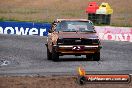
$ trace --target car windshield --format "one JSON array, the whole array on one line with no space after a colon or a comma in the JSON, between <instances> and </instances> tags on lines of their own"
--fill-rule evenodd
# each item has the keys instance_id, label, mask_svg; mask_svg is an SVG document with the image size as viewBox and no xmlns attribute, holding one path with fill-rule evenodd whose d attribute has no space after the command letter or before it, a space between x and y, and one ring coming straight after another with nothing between
<instances>
[{"instance_id":1,"label":"car windshield","mask_svg":"<svg viewBox=\"0 0 132 88\"><path fill-rule=\"evenodd\" d=\"M93 24L91 22L83 21L63 21L59 23L58 22L56 29L56 31L71 32L79 32L77 31L82 32L94 32L95 31L93 27Z\"/></svg>"}]
</instances>

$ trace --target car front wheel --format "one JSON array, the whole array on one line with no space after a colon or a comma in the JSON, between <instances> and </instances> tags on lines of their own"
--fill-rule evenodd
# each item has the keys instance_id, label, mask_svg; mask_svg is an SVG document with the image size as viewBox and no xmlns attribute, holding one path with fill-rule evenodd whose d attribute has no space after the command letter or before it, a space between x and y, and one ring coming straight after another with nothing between
<instances>
[{"instance_id":1,"label":"car front wheel","mask_svg":"<svg viewBox=\"0 0 132 88\"><path fill-rule=\"evenodd\" d=\"M98 52L93 55L93 60L95 61L99 61L100 59L100 52Z\"/></svg>"},{"instance_id":2,"label":"car front wheel","mask_svg":"<svg viewBox=\"0 0 132 88\"><path fill-rule=\"evenodd\" d=\"M86 54L86 59L88 60L92 60L93 55L92 54L88 54L87 56Z\"/></svg>"},{"instance_id":3,"label":"car front wheel","mask_svg":"<svg viewBox=\"0 0 132 88\"><path fill-rule=\"evenodd\" d=\"M59 55L56 51L55 48L52 48L52 60L56 62L59 61Z\"/></svg>"},{"instance_id":4,"label":"car front wheel","mask_svg":"<svg viewBox=\"0 0 132 88\"><path fill-rule=\"evenodd\" d=\"M52 60L52 54L47 47L47 58L48 60Z\"/></svg>"}]
</instances>

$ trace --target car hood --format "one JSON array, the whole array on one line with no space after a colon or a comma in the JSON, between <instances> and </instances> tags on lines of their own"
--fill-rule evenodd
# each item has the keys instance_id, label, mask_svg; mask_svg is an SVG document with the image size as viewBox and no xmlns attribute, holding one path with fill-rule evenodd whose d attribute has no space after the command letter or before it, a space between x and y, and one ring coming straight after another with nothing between
<instances>
[{"instance_id":1,"label":"car hood","mask_svg":"<svg viewBox=\"0 0 132 88\"><path fill-rule=\"evenodd\" d=\"M58 38L85 38L90 39L91 38L98 39L98 35L97 37L96 33L86 32L59 32L58 34L57 32Z\"/></svg>"}]
</instances>

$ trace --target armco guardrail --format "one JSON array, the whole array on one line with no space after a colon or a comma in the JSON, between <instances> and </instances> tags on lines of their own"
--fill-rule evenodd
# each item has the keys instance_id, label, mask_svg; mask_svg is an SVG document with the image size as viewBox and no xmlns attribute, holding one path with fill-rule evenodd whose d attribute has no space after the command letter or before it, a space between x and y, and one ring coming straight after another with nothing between
<instances>
[{"instance_id":1,"label":"armco guardrail","mask_svg":"<svg viewBox=\"0 0 132 88\"><path fill-rule=\"evenodd\" d=\"M40 23L24 22L0 22L0 34L10 34L25 35L34 35L43 36L47 36L48 32L49 28L50 30L51 24L47 23ZM103 40L108 40L123 41L127 41L132 42L132 27L119 27L103 26L95 26L95 28L100 39Z\"/></svg>"},{"instance_id":2,"label":"armco guardrail","mask_svg":"<svg viewBox=\"0 0 132 88\"><path fill-rule=\"evenodd\" d=\"M98 34L100 39L103 40L108 40L123 41L127 41L132 42L132 28L130 27L118 27L104 26L96 26L95 28Z\"/></svg>"},{"instance_id":3,"label":"armco guardrail","mask_svg":"<svg viewBox=\"0 0 132 88\"><path fill-rule=\"evenodd\" d=\"M36 35L43 36L47 36L48 31L50 28L51 24L47 23L40 23L26 22L0 22L0 34L10 34L25 35Z\"/></svg>"}]
</instances>

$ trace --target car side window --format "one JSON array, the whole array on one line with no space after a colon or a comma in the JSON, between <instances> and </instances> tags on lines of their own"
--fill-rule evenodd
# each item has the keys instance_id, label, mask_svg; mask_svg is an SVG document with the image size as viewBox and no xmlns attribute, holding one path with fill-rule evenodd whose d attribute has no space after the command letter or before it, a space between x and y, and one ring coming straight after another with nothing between
<instances>
[{"instance_id":1,"label":"car side window","mask_svg":"<svg viewBox=\"0 0 132 88\"><path fill-rule=\"evenodd\" d=\"M61 28L61 26L59 22L56 27L56 31L59 31Z\"/></svg>"}]
</instances>

